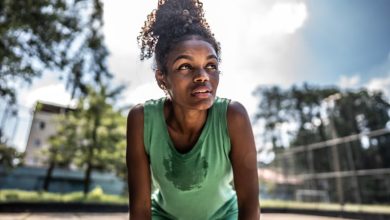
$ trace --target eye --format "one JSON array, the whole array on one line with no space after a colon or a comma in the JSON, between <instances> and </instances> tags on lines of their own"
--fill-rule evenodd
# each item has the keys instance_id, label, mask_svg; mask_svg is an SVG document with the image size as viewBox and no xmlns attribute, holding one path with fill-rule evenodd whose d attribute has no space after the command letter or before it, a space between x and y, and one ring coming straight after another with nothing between
<instances>
[{"instance_id":1,"label":"eye","mask_svg":"<svg viewBox=\"0 0 390 220\"><path fill-rule=\"evenodd\" d=\"M188 64L184 64L180 65L177 69L178 70L191 70L192 68L192 66Z\"/></svg>"},{"instance_id":2,"label":"eye","mask_svg":"<svg viewBox=\"0 0 390 220\"><path fill-rule=\"evenodd\" d=\"M206 69L209 70L218 70L218 65L217 65L213 63L210 63L206 65Z\"/></svg>"}]
</instances>

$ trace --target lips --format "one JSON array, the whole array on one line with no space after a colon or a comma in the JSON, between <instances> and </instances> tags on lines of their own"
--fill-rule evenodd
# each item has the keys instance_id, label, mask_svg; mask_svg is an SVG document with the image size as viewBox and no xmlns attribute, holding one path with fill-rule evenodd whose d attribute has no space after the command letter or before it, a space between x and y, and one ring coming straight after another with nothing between
<instances>
[{"instance_id":1,"label":"lips","mask_svg":"<svg viewBox=\"0 0 390 220\"><path fill-rule=\"evenodd\" d=\"M191 94L194 95L203 94L207 94L212 92L211 88L208 86L201 86L197 87L193 90Z\"/></svg>"},{"instance_id":2,"label":"lips","mask_svg":"<svg viewBox=\"0 0 390 220\"><path fill-rule=\"evenodd\" d=\"M212 95L212 90L210 86L198 86L197 88L196 86L194 90L193 88L191 95L197 98L202 99L209 99Z\"/></svg>"}]
</instances>

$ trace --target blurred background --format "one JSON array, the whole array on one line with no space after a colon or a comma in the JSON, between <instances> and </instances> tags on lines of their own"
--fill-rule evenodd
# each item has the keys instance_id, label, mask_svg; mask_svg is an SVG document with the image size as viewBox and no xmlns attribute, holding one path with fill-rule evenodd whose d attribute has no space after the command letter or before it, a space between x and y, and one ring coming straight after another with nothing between
<instances>
[{"instance_id":1,"label":"blurred background","mask_svg":"<svg viewBox=\"0 0 390 220\"><path fill-rule=\"evenodd\" d=\"M217 94L243 103L251 118L257 145L259 175L262 207L289 208L335 211L390 213L390 43L390 2L386 0L366 1L331 0L326 1L286 0L239 1L203 0L205 16L222 48L221 78ZM157 1L83 0L52 0L16 1L0 0L0 202L23 201L95 202L121 204L127 204L125 153L126 114L133 105L165 95L155 83L151 61L139 61L140 52L136 39L147 16L157 5Z\"/></svg>"}]
</instances>

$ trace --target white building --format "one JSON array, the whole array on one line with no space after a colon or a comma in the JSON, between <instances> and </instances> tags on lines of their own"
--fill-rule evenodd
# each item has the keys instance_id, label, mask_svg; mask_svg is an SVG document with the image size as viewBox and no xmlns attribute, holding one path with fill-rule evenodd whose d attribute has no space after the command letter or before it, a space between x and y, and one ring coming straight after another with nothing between
<instances>
[{"instance_id":1,"label":"white building","mask_svg":"<svg viewBox=\"0 0 390 220\"><path fill-rule=\"evenodd\" d=\"M45 103L38 101L35 106L31 127L29 135L25 152L25 166L31 166L40 167L45 165L46 156L42 154L42 150L49 146L48 140L52 135L56 134L56 130L57 126L56 117L57 116L70 110L71 109L64 106L60 106L56 104Z\"/></svg>"}]
</instances>

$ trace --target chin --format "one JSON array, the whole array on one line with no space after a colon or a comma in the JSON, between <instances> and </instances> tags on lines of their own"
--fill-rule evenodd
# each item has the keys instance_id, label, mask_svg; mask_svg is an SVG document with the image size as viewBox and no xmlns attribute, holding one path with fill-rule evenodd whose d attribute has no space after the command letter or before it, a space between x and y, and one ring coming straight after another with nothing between
<instances>
[{"instance_id":1,"label":"chin","mask_svg":"<svg viewBox=\"0 0 390 220\"><path fill-rule=\"evenodd\" d=\"M212 97L211 97L207 99L202 99L196 102L198 103L194 104L196 105L196 109L201 110L207 110L211 108L214 103L215 99L215 96L214 96Z\"/></svg>"}]
</instances>

